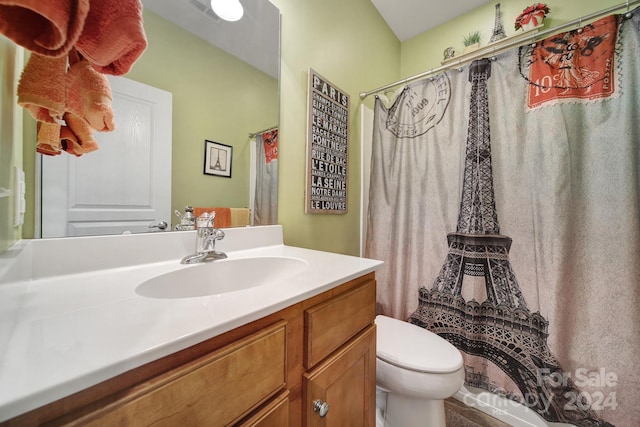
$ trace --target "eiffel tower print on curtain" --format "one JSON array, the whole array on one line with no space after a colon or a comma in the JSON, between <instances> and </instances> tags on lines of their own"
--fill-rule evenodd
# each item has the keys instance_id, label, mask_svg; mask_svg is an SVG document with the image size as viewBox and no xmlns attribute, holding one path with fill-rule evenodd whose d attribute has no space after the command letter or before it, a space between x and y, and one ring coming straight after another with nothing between
<instances>
[{"instance_id":1,"label":"eiffel tower print on curtain","mask_svg":"<svg viewBox=\"0 0 640 427\"><path fill-rule=\"evenodd\" d=\"M466 385L482 388L515 400L536 411L548 421L572 423L579 426L611 426L602 420L590 408L565 410L571 396L579 396L580 392L570 379L560 384L551 380L564 372L547 345L548 321L538 312L532 313L528 308L509 260L511 238L501 235L495 203L492 170L487 82L491 74L491 62L485 59L472 62L469 72L471 87L469 119L466 147L463 188L456 231L447 235L449 250L442 268L431 289L422 286L419 291L419 307L409 318L410 323L426 328L448 340L465 353ZM507 391L488 378L487 369L488 364L495 365L514 389ZM480 302L475 299L479 295L485 300ZM474 360L473 366L466 362L470 359ZM468 288L474 288L476 293L470 293Z\"/></svg>"}]
</instances>

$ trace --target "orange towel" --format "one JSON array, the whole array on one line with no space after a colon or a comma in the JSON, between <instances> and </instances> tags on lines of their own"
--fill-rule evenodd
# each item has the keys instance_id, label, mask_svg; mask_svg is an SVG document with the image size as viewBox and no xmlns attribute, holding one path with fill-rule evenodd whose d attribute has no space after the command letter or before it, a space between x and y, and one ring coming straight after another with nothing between
<instances>
[{"instance_id":1,"label":"orange towel","mask_svg":"<svg viewBox=\"0 0 640 427\"><path fill-rule=\"evenodd\" d=\"M59 155L63 150L73 155L78 156L97 150L99 147L93 136L93 131L84 120L67 112L64 116L67 125L63 126L57 123L52 123L38 122L37 143L36 148L37 152L46 155Z\"/></svg>"},{"instance_id":2,"label":"orange towel","mask_svg":"<svg viewBox=\"0 0 640 427\"><path fill-rule=\"evenodd\" d=\"M45 155L57 155L61 154L62 148L60 137L61 125L57 123L51 123L37 122L37 136L36 151Z\"/></svg>"},{"instance_id":3,"label":"orange towel","mask_svg":"<svg viewBox=\"0 0 640 427\"><path fill-rule=\"evenodd\" d=\"M204 213L206 212L210 213L215 211L214 228L227 228L231 227L231 213L230 208L214 207L204 208L206 207L194 207L193 213L196 219Z\"/></svg>"},{"instance_id":4,"label":"orange towel","mask_svg":"<svg viewBox=\"0 0 640 427\"><path fill-rule=\"evenodd\" d=\"M18 104L28 110L37 121L55 123L54 117L61 120L65 110L65 76L67 61L67 57L54 58L43 56L36 53L32 53L27 64L22 72L17 90Z\"/></svg>"},{"instance_id":5,"label":"orange towel","mask_svg":"<svg viewBox=\"0 0 640 427\"><path fill-rule=\"evenodd\" d=\"M91 8L87 17L84 29L76 45L77 50L93 65L96 70L102 73L116 75L126 74L134 63L144 51L147 45L147 41L143 26L142 15L142 5L140 0L91 0Z\"/></svg>"},{"instance_id":6,"label":"orange towel","mask_svg":"<svg viewBox=\"0 0 640 427\"><path fill-rule=\"evenodd\" d=\"M61 143L63 150L70 154L72 154L79 158L83 154L83 150L82 146L78 140L76 135L66 126L61 127L60 137Z\"/></svg>"},{"instance_id":7,"label":"orange towel","mask_svg":"<svg viewBox=\"0 0 640 427\"><path fill-rule=\"evenodd\" d=\"M250 224L250 212L249 208L230 208L231 223L231 227L242 227L246 226Z\"/></svg>"},{"instance_id":8,"label":"orange towel","mask_svg":"<svg viewBox=\"0 0 640 427\"><path fill-rule=\"evenodd\" d=\"M33 52L43 55L55 57L64 56L76 42L81 34L89 11L89 0L0 0L0 32L18 44Z\"/></svg>"},{"instance_id":9,"label":"orange towel","mask_svg":"<svg viewBox=\"0 0 640 427\"><path fill-rule=\"evenodd\" d=\"M62 126L60 135L61 143L64 150L69 153L77 156L97 150L99 147L97 142L95 141L91 127L82 119L71 113L66 113L64 118L68 126Z\"/></svg>"},{"instance_id":10,"label":"orange towel","mask_svg":"<svg viewBox=\"0 0 640 427\"><path fill-rule=\"evenodd\" d=\"M83 119L94 129L101 131L111 131L115 129L113 113L111 105L112 95L109 82L105 76L95 70L87 60L81 60L71 65L66 75L66 110Z\"/></svg>"}]
</instances>

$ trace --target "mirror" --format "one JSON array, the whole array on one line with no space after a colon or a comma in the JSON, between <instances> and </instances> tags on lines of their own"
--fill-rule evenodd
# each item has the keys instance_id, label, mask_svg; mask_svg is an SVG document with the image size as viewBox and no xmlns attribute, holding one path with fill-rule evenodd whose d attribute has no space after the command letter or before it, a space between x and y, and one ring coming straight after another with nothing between
<instances>
[{"instance_id":1,"label":"mirror","mask_svg":"<svg viewBox=\"0 0 640 427\"><path fill-rule=\"evenodd\" d=\"M252 148L256 144L250 134L277 127L279 111L279 59L280 12L267 0L241 0L245 10L245 16L238 22L225 22L215 16L208 5L208 0L194 0L179 2L172 0L143 0L145 30L148 40L148 48L125 77L172 93L171 211L183 212L186 205L199 206L250 207L251 201ZM232 177L221 177L203 173L205 139L233 147ZM31 230L28 217L22 230L24 238L37 236L37 230ZM25 143L25 170L29 166L32 147ZM180 221L172 212L169 218L156 218L169 222L171 228ZM35 125L32 135L25 135L25 141L35 139ZM85 156L99 156L99 150ZM41 221L47 221L46 210Z\"/></svg>"}]
</instances>

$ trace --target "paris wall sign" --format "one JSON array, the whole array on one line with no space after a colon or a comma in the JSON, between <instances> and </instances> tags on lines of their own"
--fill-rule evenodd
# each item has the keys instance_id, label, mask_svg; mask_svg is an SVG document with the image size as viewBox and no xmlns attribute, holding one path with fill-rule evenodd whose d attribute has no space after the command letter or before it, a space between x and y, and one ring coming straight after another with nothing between
<instances>
[{"instance_id":1,"label":"paris wall sign","mask_svg":"<svg viewBox=\"0 0 640 427\"><path fill-rule=\"evenodd\" d=\"M349 96L312 69L309 69L307 143L307 167L305 195L305 213L316 213L345 214L347 210L347 178L349 123Z\"/></svg>"}]
</instances>

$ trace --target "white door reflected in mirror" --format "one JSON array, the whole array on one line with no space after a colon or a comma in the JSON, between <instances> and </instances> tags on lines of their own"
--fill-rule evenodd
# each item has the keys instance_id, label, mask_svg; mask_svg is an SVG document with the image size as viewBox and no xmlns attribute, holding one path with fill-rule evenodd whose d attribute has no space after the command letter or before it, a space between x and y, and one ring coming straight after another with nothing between
<instances>
[{"instance_id":1,"label":"white door reflected in mirror","mask_svg":"<svg viewBox=\"0 0 640 427\"><path fill-rule=\"evenodd\" d=\"M136 233L153 231L150 225L171 220L171 170L172 94L168 92L122 77L110 77L116 126L114 132L95 132L94 136L100 147L97 151L76 158L72 156L42 156L42 211L41 238L117 234L129 231Z\"/></svg>"}]
</instances>

